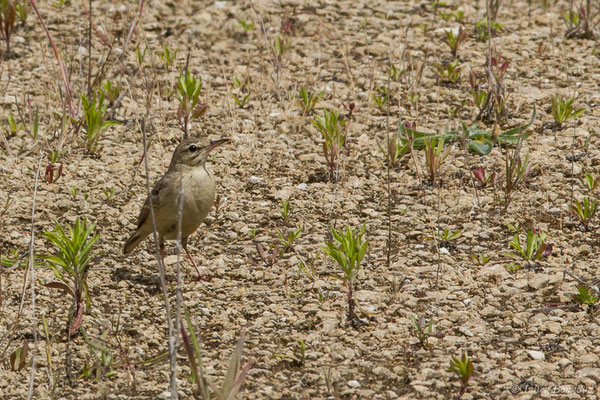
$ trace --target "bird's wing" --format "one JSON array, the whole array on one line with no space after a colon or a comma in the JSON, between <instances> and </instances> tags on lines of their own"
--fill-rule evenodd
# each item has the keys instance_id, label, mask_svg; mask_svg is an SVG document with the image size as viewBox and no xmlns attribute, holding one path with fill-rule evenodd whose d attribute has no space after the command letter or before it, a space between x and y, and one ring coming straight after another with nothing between
<instances>
[{"instance_id":1,"label":"bird's wing","mask_svg":"<svg viewBox=\"0 0 600 400\"><path fill-rule=\"evenodd\" d=\"M138 230L145 222L150 215L151 209L150 199L152 199L152 206L155 210L159 208L165 204L166 195L169 191L169 187L173 182L174 180L166 175L164 175L154 186L150 194L146 199L143 205L138 218L137 222L137 226Z\"/></svg>"}]
</instances>

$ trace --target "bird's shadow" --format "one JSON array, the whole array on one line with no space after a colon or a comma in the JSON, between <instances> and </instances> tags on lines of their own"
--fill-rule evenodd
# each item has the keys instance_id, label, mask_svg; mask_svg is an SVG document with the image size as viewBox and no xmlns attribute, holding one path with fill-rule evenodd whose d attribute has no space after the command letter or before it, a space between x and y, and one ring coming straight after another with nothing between
<instances>
[{"instance_id":1,"label":"bird's shadow","mask_svg":"<svg viewBox=\"0 0 600 400\"><path fill-rule=\"evenodd\" d=\"M119 282L124 280L136 283L141 284L145 291L152 295L157 294L161 292L160 277L156 274L149 275L143 273L132 273L129 269L125 268L116 268L111 272L111 277L115 282Z\"/></svg>"}]
</instances>

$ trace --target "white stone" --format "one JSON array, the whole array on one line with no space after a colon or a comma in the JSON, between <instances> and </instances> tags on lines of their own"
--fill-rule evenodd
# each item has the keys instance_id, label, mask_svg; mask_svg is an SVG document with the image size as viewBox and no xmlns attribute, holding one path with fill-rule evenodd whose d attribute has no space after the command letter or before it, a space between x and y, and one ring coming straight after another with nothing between
<instances>
[{"instance_id":1,"label":"white stone","mask_svg":"<svg viewBox=\"0 0 600 400\"><path fill-rule=\"evenodd\" d=\"M545 360L545 354L542 352L534 350L527 350L527 353L535 360Z\"/></svg>"}]
</instances>

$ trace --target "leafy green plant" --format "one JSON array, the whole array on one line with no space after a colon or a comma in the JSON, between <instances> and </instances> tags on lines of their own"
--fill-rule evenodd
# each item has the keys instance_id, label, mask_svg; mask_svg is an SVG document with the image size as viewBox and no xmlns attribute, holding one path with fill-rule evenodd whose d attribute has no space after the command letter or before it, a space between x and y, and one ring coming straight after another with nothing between
<instances>
[{"instance_id":1,"label":"leafy green plant","mask_svg":"<svg viewBox=\"0 0 600 400\"><path fill-rule=\"evenodd\" d=\"M429 347L428 338L431 337L435 337L439 338L445 336L441 333L433 333L433 326L434 320L430 319L428 323L425 321L425 317L421 316L418 320L415 316L411 315L411 322L414 329L414 333L423 348L425 349Z\"/></svg>"},{"instance_id":2,"label":"leafy green plant","mask_svg":"<svg viewBox=\"0 0 600 400\"><path fill-rule=\"evenodd\" d=\"M158 56L163 62L167 71L170 71L171 67L172 66L173 66L176 60L177 56L177 50L175 50L171 51L166 44L164 42L162 46L163 50L156 53Z\"/></svg>"},{"instance_id":3,"label":"leafy green plant","mask_svg":"<svg viewBox=\"0 0 600 400\"><path fill-rule=\"evenodd\" d=\"M108 100L110 105L114 105L114 104L119 97L120 91L121 91L121 87L120 83L115 85L111 80L106 80L104 84L103 83L103 87L107 100Z\"/></svg>"},{"instance_id":4,"label":"leafy green plant","mask_svg":"<svg viewBox=\"0 0 600 400\"><path fill-rule=\"evenodd\" d=\"M297 356L296 355L282 354L277 353L273 355L276 357L292 360L296 365L300 366L304 365L304 364L306 357L306 348L304 340L301 337L299 340L299 352Z\"/></svg>"},{"instance_id":5,"label":"leafy green plant","mask_svg":"<svg viewBox=\"0 0 600 400\"><path fill-rule=\"evenodd\" d=\"M439 81L448 82L454 84L458 83L461 79L461 75L462 67L459 66L459 62L456 59L450 62L435 64L435 67L438 78Z\"/></svg>"},{"instance_id":6,"label":"leafy green plant","mask_svg":"<svg viewBox=\"0 0 600 400\"><path fill-rule=\"evenodd\" d=\"M578 199L573 199L573 203L571 206L571 214L581 223L582 223L586 230L589 230L589 225L592 219L595 215L597 210L597 199L594 198L584 197L581 203Z\"/></svg>"},{"instance_id":7,"label":"leafy green plant","mask_svg":"<svg viewBox=\"0 0 600 400\"><path fill-rule=\"evenodd\" d=\"M455 373L459 379L461 384L461 388L460 391L455 398L459 399L463 396L467 389L468 384L472 376L473 372L473 364L467 353L463 353L460 359L452 356L448 370Z\"/></svg>"},{"instance_id":8,"label":"leafy green plant","mask_svg":"<svg viewBox=\"0 0 600 400\"><path fill-rule=\"evenodd\" d=\"M184 135L184 139L188 138L189 123L203 114L206 110L206 105L199 103L199 97L202 86L202 80L200 76L194 76L186 68L185 70L181 72L177 83L176 94L179 104L177 116L181 124Z\"/></svg>"},{"instance_id":9,"label":"leafy green plant","mask_svg":"<svg viewBox=\"0 0 600 400\"><path fill-rule=\"evenodd\" d=\"M335 181L336 179L335 169L337 164L337 159L342 147L346 144L347 135L344 129L344 126L347 120L344 120L340 118L339 112L333 111L323 110L323 118L316 117L312 122L322 135L324 140L323 145L323 152L329 168L329 177L331 181Z\"/></svg>"},{"instance_id":10,"label":"leafy green plant","mask_svg":"<svg viewBox=\"0 0 600 400\"><path fill-rule=\"evenodd\" d=\"M68 234L57 221L53 232L45 231L43 235L56 247L56 254L44 256L49 266L60 281L46 284L47 287L60 289L74 298L75 309L71 309L68 322L71 332L75 332L82 325L83 309L83 297L85 297L87 309L91 308L91 298L87 282L87 276L89 271L92 254L92 248L99 238L99 234L91 235L96 224L88 225L85 219L76 218L74 225L70 227Z\"/></svg>"},{"instance_id":11,"label":"leafy green plant","mask_svg":"<svg viewBox=\"0 0 600 400\"><path fill-rule=\"evenodd\" d=\"M296 241L301 235L303 230L302 226L298 226L295 230L291 230L286 236L278 229L276 229L276 233L280 242L280 244L284 246L283 252L287 252L289 249L293 249Z\"/></svg>"},{"instance_id":12,"label":"leafy green plant","mask_svg":"<svg viewBox=\"0 0 600 400\"><path fill-rule=\"evenodd\" d=\"M488 24L487 17L483 17L483 18L475 23L474 30L475 34L480 41L488 41ZM490 29L493 36L496 36L503 31L503 25L498 22L494 20L490 20Z\"/></svg>"},{"instance_id":13,"label":"leafy green plant","mask_svg":"<svg viewBox=\"0 0 600 400\"><path fill-rule=\"evenodd\" d=\"M442 231L437 230L434 232L436 239L440 241L440 246L445 247L451 242L459 238L464 230L451 231L446 228ZM433 239L433 236L428 238Z\"/></svg>"},{"instance_id":14,"label":"leafy green plant","mask_svg":"<svg viewBox=\"0 0 600 400\"><path fill-rule=\"evenodd\" d=\"M244 19L238 19L238 22L242 29L243 29L243 33L246 33L250 31L254 30L255 26L253 23L245 21Z\"/></svg>"},{"instance_id":15,"label":"leafy green plant","mask_svg":"<svg viewBox=\"0 0 600 400\"><path fill-rule=\"evenodd\" d=\"M9 132L9 136L14 136L19 131L24 129L24 127L22 124L18 124L15 119L13 115L9 113L8 118Z\"/></svg>"},{"instance_id":16,"label":"leafy green plant","mask_svg":"<svg viewBox=\"0 0 600 400\"><path fill-rule=\"evenodd\" d=\"M113 201L115 194L114 186L109 188L107 188L103 189L103 193L105 197L105 200L104 200L107 205L113 205Z\"/></svg>"},{"instance_id":17,"label":"leafy green plant","mask_svg":"<svg viewBox=\"0 0 600 400\"><path fill-rule=\"evenodd\" d=\"M592 192L599 186L599 182L600 181L596 180L594 176L588 173L586 173L582 181L587 189L588 189L588 191Z\"/></svg>"},{"instance_id":18,"label":"leafy green plant","mask_svg":"<svg viewBox=\"0 0 600 400\"><path fill-rule=\"evenodd\" d=\"M185 314L186 330L182 321L180 329L183 343L188 359L189 365L192 375L193 381L196 385L196 390L201 399L206 400L210 400L215 398L219 400L231 400L235 398L239 392L249 370L251 365L249 362L242 367L241 362L244 346L246 331L243 330L241 336L236 345L227 370L223 384L219 387L208 377L204 366L194 327L188 312L186 310Z\"/></svg>"},{"instance_id":19,"label":"leafy green plant","mask_svg":"<svg viewBox=\"0 0 600 400\"><path fill-rule=\"evenodd\" d=\"M427 170L429 175L429 179L432 185L436 184L437 179L441 165L450 152L450 148L448 147L444 150L445 137L443 136L437 138L430 138L425 140L425 161Z\"/></svg>"},{"instance_id":20,"label":"leafy green plant","mask_svg":"<svg viewBox=\"0 0 600 400\"><path fill-rule=\"evenodd\" d=\"M279 62L281 62L284 54L286 53L290 46L290 44L283 38L279 36L277 36L274 41L273 44L273 51Z\"/></svg>"},{"instance_id":21,"label":"leafy green plant","mask_svg":"<svg viewBox=\"0 0 600 400\"><path fill-rule=\"evenodd\" d=\"M232 96L235 102L239 107L243 109L246 105L250 97L250 93L243 94L242 92L240 95L240 97L238 97L238 95L234 93L232 93Z\"/></svg>"},{"instance_id":22,"label":"leafy green plant","mask_svg":"<svg viewBox=\"0 0 600 400\"><path fill-rule=\"evenodd\" d=\"M521 244L519 234L515 234L509 244L515 251L506 253L504 254L512 258L524 260L529 267L533 263L537 262L545 256L548 256L552 246L547 243L547 235L542 231L531 228L528 228L526 233L525 242Z\"/></svg>"},{"instance_id":23,"label":"leafy green plant","mask_svg":"<svg viewBox=\"0 0 600 400\"><path fill-rule=\"evenodd\" d=\"M388 75L393 82L400 82L401 80L404 76L406 71L402 69L395 67L397 66L391 65L389 70Z\"/></svg>"},{"instance_id":24,"label":"leafy green plant","mask_svg":"<svg viewBox=\"0 0 600 400\"><path fill-rule=\"evenodd\" d=\"M96 382L100 382L105 378L109 378L117 374L117 371L113 368L116 364L110 349L102 344L107 342L108 330L106 330L102 333L98 342L93 342L89 338L85 329L81 329L82 336L88 348L91 360L86 360L80 376L82 378L95 377Z\"/></svg>"},{"instance_id":25,"label":"leafy green plant","mask_svg":"<svg viewBox=\"0 0 600 400\"><path fill-rule=\"evenodd\" d=\"M84 117L84 131L87 133L86 146L89 151L94 151L97 149L98 141L102 132L111 126L120 125L119 122L108 120L106 118L107 105L104 103L105 95L102 91L99 93L95 93L90 100L84 93L80 97L82 102Z\"/></svg>"},{"instance_id":26,"label":"leafy green plant","mask_svg":"<svg viewBox=\"0 0 600 400\"><path fill-rule=\"evenodd\" d=\"M304 88L299 89L298 102L302 108L302 115L307 115L313 112L314 108L318 102L322 99L324 95L324 91L316 92L316 93L308 91Z\"/></svg>"},{"instance_id":27,"label":"leafy green plant","mask_svg":"<svg viewBox=\"0 0 600 400\"><path fill-rule=\"evenodd\" d=\"M342 228L338 231L334 228L330 229L335 241L326 241L323 248L324 252L336 262L343 273L343 280L348 288L348 318L352 321L355 319L353 291L362 260L368 247L368 240L362 238L367 230L364 224L360 231L354 229L347 226L345 232Z\"/></svg>"},{"instance_id":28,"label":"leafy green plant","mask_svg":"<svg viewBox=\"0 0 600 400\"><path fill-rule=\"evenodd\" d=\"M288 220L291 210L289 198L281 201L281 208L280 212L282 217L286 222Z\"/></svg>"},{"instance_id":29,"label":"leafy green plant","mask_svg":"<svg viewBox=\"0 0 600 400\"><path fill-rule=\"evenodd\" d=\"M518 271L522 269L523 267L523 265L515 263L516 262L510 262L509 264L505 265L505 268L507 272L512 273L516 275Z\"/></svg>"},{"instance_id":30,"label":"leafy green plant","mask_svg":"<svg viewBox=\"0 0 600 400\"><path fill-rule=\"evenodd\" d=\"M597 292L583 285L579 285L577 288L578 293L571 296L576 303L583 305L587 305L590 313L592 316L595 309L599 304L600 298Z\"/></svg>"},{"instance_id":31,"label":"leafy green plant","mask_svg":"<svg viewBox=\"0 0 600 400\"><path fill-rule=\"evenodd\" d=\"M375 93L371 96L373 102L379 109L383 109L386 105L392 93L390 88L383 86L385 87L378 86L375 91Z\"/></svg>"},{"instance_id":32,"label":"leafy green plant","mask_svg":"<svg viewBox=\"0 0 600 400\"><path fill-rule=\"evenodd\" d=\"M570 119L574 119L582 115L585 111L585 109L574 109L573 104L575 100L575 97L563 98L559 96L551 96L551 113L555 122L558 127L561 127L563 123Z\"/></svg>"},{"instance_id":33,"label":"leafy green plant","mask_svg":"<svg viewBox=\"0 0 600 400\"><path fill-rule=\"evenodd\" d=\"M476 180L480 183L482 188L486 188L489 184L494 185L496 181L496 173L494 170L491 174L486 174L486 170L485 167L481 167L473 169L472 168L472 173Z\"/></svg>"},{"instance_id":34,"label":"leafy green plant","mask_svg":"<svg viewBox=\"0 0 600 400\"><path fill-rule=\"evenodd\" d=\"M453 59L457 59L457 53L460 47L460 45L468 39L468 35L466 31L461 26L456 34L453 29L449 29L445 30L445 37L443 41L449 46Z\"/></svg>"},{"instance_id":35,"label":"leafy green plant","mask_svg":"<svg viewBox=\"0 0 600 400\"><path fill-rule=\"evenodd\" d=\"M0 0L0 39L3 39L6 43L6 54L10 54L10 41L15 28L15 24L17 13L15 6L15 2L12 0Z\"/></svg>"},{"instance_id":36,"label":"leafy green plant","mask_svg":"<svg viewBox=\"0 0 600 400\"><path fill-rule=\"evenodd\" d=\"M470 256L476 264L481 266L485 265L490 261L490 257L480 253L481 254L471 254Z\"/></svg>"},{"instance_id":37,"label":"leafy green plant","mask_svg":"<svg viewBox=\"0 0 600 400\"><path fill-rule=\"evenodd\" d=\"M505 170L504 177L505 183L504 188L504 206L501 214L505 214L513 200L515 192L521 185L530 172L532 167L529 156L528 154L522 160L519 153L520 151L520 145L517 145L517 147L511 155L507 150L505 157Z\"/></svg>"},{"instance_id":38,"label":"leafy green plant","mask_svg":"<svg viewBox=\"0 0 600 400\"><path fill-rule=\"evenodd\" d=\"M138 46L135 51L136 59L138 67L139 68L141 69L143 64L144 63L146 54L148 47L146 46L143 51L142 51L140 47Z\"/></svg>"}]
</instances>

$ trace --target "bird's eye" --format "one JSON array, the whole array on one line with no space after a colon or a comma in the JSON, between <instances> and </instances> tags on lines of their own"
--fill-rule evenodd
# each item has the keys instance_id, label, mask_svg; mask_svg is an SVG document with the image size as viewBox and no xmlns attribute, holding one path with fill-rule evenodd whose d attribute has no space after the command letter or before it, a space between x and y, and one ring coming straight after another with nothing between
<instances>
[{"instance_id":1,"label":"bird's eye","mask_svg":"<svg viewBox=\"0 0 600 400\"><path fill-rule=\"evenodd\" d=\"M196 152L198 149L199 148L195 145L191 145L190 147L189 145L188 151L194 153L192 152Z\"/></svg>"}]
</instances>

